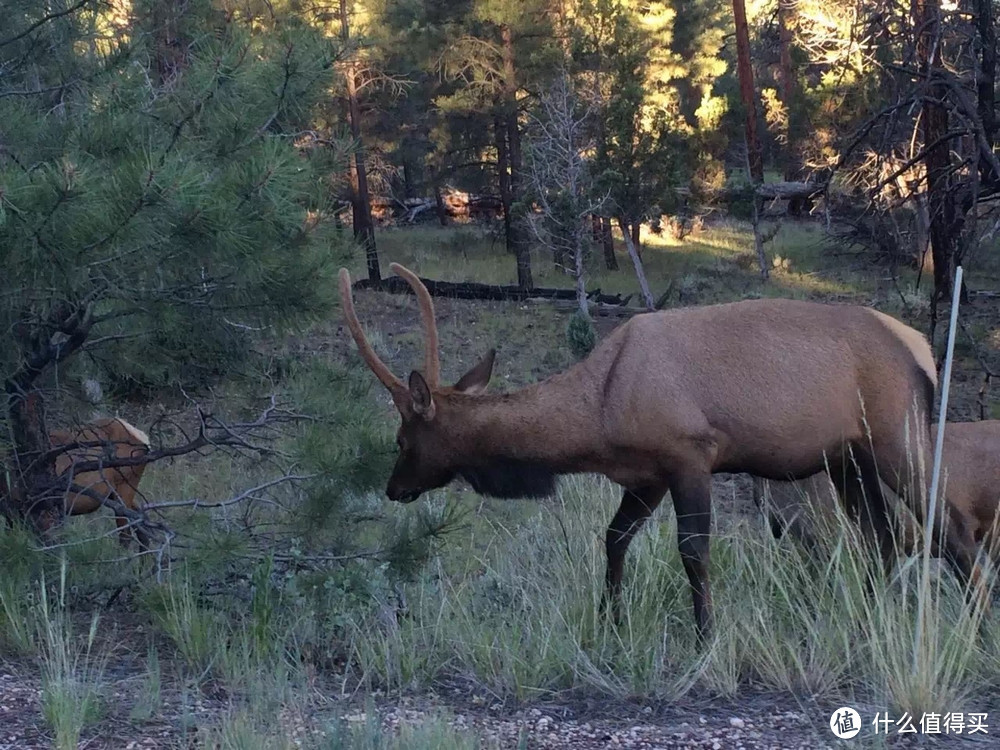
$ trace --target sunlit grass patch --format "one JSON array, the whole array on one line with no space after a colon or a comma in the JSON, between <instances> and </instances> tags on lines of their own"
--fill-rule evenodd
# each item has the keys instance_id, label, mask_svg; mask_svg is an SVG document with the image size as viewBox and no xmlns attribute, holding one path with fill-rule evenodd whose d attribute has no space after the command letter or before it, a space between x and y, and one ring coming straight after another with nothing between
<instances>
[{"instance_id":1,"label":"sunlit grass patch","mask_svg":"<svg viewBox=\"0 0 1000 750\"><path fill-rule=\"evenodd\" d=\"M702 229L679 240L666 231L656 233L642 227L643 264L655 298L667 292L667 305L718 302L748 296L815 297L825 295L853 296L872 292L871 273L838 272L827 256L833 246L820 222L795 221L785 223L765 247L772 270L772 283L760 282L750 224L739 220L715 220ZM513 284L516 280L513 258L491 232L474 223L449 227L386 228L379 232L378 239L383 266L394 260L415 269L423 276L450 281L473 281L496 284ZM586 263L588 289L599 288L606 293L638 296L638 284L621 240L616 243L620 270L606 271L602 254L596 248ZM536 286L571 287L572 279L541 252L534 251L532 270Z\"/></svg>"}]
</instances>

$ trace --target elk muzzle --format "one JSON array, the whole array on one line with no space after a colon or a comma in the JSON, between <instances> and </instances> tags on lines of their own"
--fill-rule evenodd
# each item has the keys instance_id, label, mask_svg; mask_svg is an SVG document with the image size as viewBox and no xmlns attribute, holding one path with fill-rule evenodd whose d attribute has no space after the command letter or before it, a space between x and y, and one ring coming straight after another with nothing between
<instances>
[{"instance_id":1,"label":"elk muzzle","mask_svg":"<svg viewBox=\"0 0 1000 750\"><path fill-rule=\"evenodd\" d=\"M395 482L390 481L386 489L386 494L388 499L393 502L397 502L407 504L417 500L422 493L421 490L403 487Z\"/></svg>"}]
</instances>

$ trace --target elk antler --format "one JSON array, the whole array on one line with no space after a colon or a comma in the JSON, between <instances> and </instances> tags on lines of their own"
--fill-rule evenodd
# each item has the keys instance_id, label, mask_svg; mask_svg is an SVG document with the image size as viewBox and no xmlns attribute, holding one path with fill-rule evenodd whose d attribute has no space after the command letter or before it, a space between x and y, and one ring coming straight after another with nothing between
<instances>
[{"instance_id":1,"label":"elk antler","mask_svg":"<svg viewBox=\"0 0 1000 750\"><path fill-rule=\"evenodd\" d=\"M432 299L426 287L416 274L398 263L392 263L389 268L395 273L406 280L413 290L417 298L425 337L425 377L431 389L440 388L440 369L438 335Z\"/></svg>"},{"instance_id":2,"label":"elk antler","mask_svg":"<svg viewBox=\"0 0 1000 750\"><path fill-rule=\"evenodd\" d=\"M377 355L366 338L355 311L352 294L350 274L346 268L341 268L339 274L339 283L342 303L345 319L361 355L368 366L380 381L390 392L395 403L399 406L407 393L407 389L403 382L393 374Z\"/></svg>"}]
</instances>

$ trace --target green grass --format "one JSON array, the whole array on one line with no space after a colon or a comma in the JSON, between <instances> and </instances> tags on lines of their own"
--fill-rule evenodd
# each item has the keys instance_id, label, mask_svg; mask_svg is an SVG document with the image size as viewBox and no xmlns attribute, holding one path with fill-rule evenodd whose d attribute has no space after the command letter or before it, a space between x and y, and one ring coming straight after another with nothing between
<instances>
[{"instance_id":1,"label":"green grass","mask_svg":"<svg viewBox=\"0 0 1000 750\"><path fill-rule=\"evenodd\" d=\"M266 342L276 367L267 373L293 404L315 416L280 444L317 479L246 508L170 511L165 518L178 532L174 564L155 579L148 564L123 563L114 538L92 540L113 527L103 513L70 521L59 537L74 544L56 554L38 555L28 534L0 530L0 655L37 667L44 680L43 713L57 745L70 747L107 714L108 666L115 659L114 618L128 615L121 639L138 664L116 713L139 729L163 720L172 702L189 708L168 718L194 746L236 748L398 748L487 747L474 731L456 727L446 714L390 729L381 720L385 705L356 710L366 694L390 702L403 693L431 690L458 677L477 695L513 702L557 698L571 691L596 698L678 699L696 692L738 697L751 686L824 703L862 701L896 711L966 710L996 689L1000 665L1000 623L991 613L977 630L949 573L934 577L927 612L927 646L918 671L911 664L917 584L914 566L871 598L864 593L866 554L848 531L833 534L828 558L811 560L790 540L774 542L758 518L735 515L723 497L711 554L717 630L706 652L696 651L688 585L678 557L674 519L667 502L634 542L627 559L624 622L615 628L597 614L604 573L603 537L620 495L608 481L586 476L565 478L558 497L540 503L487 500L455 488L436 491L411 507L386 503L381 493L394 457L395 410L354 354L336 316L294 339ZM768 295L870 302L898 315L927 313L908 271L896 281L836 256L816 225L788 222L767 250L785 261L766 285L757 276L747 224L723 221L680 242L661 236L644 236L644 260L655 297L670 288L670 307ZM566 336L569 315L549 305L442 301L438 303L444 378L455 379L491 347L499 346L495 388L506 391L543 378L575 361ZM478 228L380 230L378 240L384 269L395 259L432 278L513 283L514 260ZM223 499L267 475L262 461L218 455L151 466L141 488L152 499ZM412 296L358 293L358 312L380 356L402 377L422 360L422 337ZM601 257L591 258L588 287L627 294L637 292L632 268L620 250L621 271L604 271ZM968 406L980 382L960 375L975 353L966 345L952 396ZM539 256L535 260L536 284L569 287L571 281ZM1000 343L995 319L974 323L974 335L995 349ZM219 389L227 406L248 407L244 383ZM98 621L88 618L122 584L128 593ZM204 694L223 696L211 721L196 713ZM598 318L598 337L620 321ZM55 599L43 588L45 580L60 580ZM451 532L424 536L438 524ZM393 547L394 555L361 554ZM1000 416L996 394L987 403Z\"/></svg>"},{"instance_id":2,"label":"green grass","mask_svg":"<svg viewBox=\"0 0 1000 750\"><path fill-rule=\"evenodd\" d=\"M94 652L99 620L98 613L93 614L86 637L82 642L73 633L65 606L66 579L64 566L58 589L58 601L50 605L48 592L42 580L37 617L41 649L42 696L41 700L43 717L54 733L53 744L60 750L76 750L84 727L99 721L102 715L106 689L104 675L109 655Z\"/></svg>"}]
</instances>

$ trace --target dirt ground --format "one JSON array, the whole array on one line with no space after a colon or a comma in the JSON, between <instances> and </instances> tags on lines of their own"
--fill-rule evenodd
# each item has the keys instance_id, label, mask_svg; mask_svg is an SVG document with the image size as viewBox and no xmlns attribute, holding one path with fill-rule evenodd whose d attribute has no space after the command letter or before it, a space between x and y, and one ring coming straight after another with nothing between
<instances>
[{"instance_id":1,"label":"dirt ground","mask_svg":"<svg viewBox=\"0 0 1000 750\"><path fill-rule=\"evenodd\" d=\"M482 748L549 748L645 750L683 748L702 750L820 750L847 747L869 747L876 743L870 722L875 710L855 704L866 726L854 740L836 740L828 727L829 716L841 706L801 702L789 695L744 690L736 700L694 695L672 701L618 701L604 697L564 695L557 701L509 705L489 701L463 685L443 685L434 693L375 698L374 704L357 698L337 698L339 685L317 683L294 709L284 709L275 720L283 733L299 746L322 746L322 732L338 715L348 723L372 721L366 712L374 710L385 730L405 724L418 725L446 711L452 726L478 737ZM229 708L229 697L208 683L191 693L166 680L162 706L153 719L138 722L129 717L135 683L141 677L139 663L118 662L104 720L86 731L79 747L94 750L203 747L208 735ZM40 717L41 683L39 675L23 665L0 666L0 750L52 748L52 738ZM1000 747L1000 726L990 733L942 738L938 747ZM906 748L928 745L925 738L897 734L887 738L886 747Z\"/></svg>"}]
</instances>

